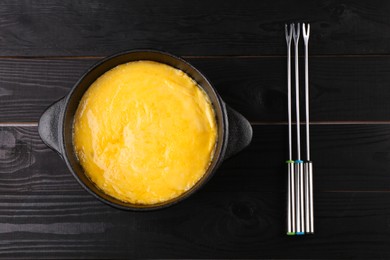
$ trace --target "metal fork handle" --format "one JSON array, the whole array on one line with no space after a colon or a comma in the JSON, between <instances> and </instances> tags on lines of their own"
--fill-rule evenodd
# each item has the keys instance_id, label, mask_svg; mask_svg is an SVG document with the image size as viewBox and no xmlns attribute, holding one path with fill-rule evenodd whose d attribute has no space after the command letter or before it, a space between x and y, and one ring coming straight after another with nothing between
<instances>
[{"instance_id":1,"label":"metal fork handle","mask_svg":"<svg viewBox=\"0 0 390 260\"><path fill-rule=\"evenodd\" d=\"M304 235L305 231L304 218L304 200L303 195L304 197L303 186L303 161L297 160L294 164L295 168L294 171L295 179L295 183L296 205L296 234L299 235Z\"/></svg>"},{"instance_id":2,"label":"metal fork handle","mask_svg":"<svg viewBox=\"0 0 390 260\"><path fill-rule=\"evenodd\" d=\"M314 219L313 198L313 165L311 161L306 161L304 164L305 189L305 215L306 233L310 234L314 234Z\"/></svg>"},{"instance_id":3,"label":"metal fork handle","mask_svg":"<svg viewBox=\"0 0 390 260\"><path fill-rule=\"evenodd\" d=\"M286 162L288 167L288 185L287 190L288 188L287 197L287 206L288 210L287 223L287 235L295 235L296 231L295 214L295 182L294 177L295 179L294 172L294 161L290 160Z\"/></svg>"}]
</instances>

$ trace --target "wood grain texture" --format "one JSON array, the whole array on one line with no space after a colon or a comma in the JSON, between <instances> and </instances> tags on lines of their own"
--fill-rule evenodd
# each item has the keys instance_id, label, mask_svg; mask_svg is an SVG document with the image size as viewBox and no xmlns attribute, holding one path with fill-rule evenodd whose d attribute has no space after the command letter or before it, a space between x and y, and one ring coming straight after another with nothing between
<instances>
[{"instance_id":1,"label":"wood grain texture","mask_svg":"<svg viewBox=\"0 0 390 260\"><path fill-rule=\"evenodd\" d=\"M21 1L2 1L0 35L1 56L62 56L107 55L121 50L137 48L157 48L183 55L285 55L284 23L294 21L310 21L312 25L311 48L312 54L389 54L390 50L388 43L390 36L389 1L377 0L368 2L347 0L297 1L288 1L278 0L261 2L257 1L196 1L196 4L178 0L170 1L151 0L121 1L105 1L101 0L87 1L50 1L25 0Z\"/></svg>"},{"instance_id":2,"label":"wood grain texture","mask_svg":"<svg viewBox=\"0 0 390 260\"><path fill-rule=\"evenodd\" d=\"M68 171L58 155L43 144L37 135L35 127L3 127L0 131L0 170L1 174L0 231L2 239L0 245L0 257L64 257L68 258L147 257L200 257L225 258L229 257L284 258L284 250L291 251L288 257L335 258L371 256L389 257L390 251L386 245L390 241L388 224L390 193L338 192L319 192L328 188L335 190L343 183L346 190L361 183L361 190L378 183L378 178L388 187L390 180L378 172L388 164L387 156L390 139L388 126L347 126L343 127L315 126L313 143L322 144L314 150L314 161L322 152L336 156L340 161L318 161L315 174L317 235L312 238L302 238L305 242L282 236L284 224L284 176L282 155L284 126L256 126L254 143L246 151L227 162L206 188L188 200L170 209L147 213L133 213L116 210L102 204L83 191ZM369 170L363 167L370 165L370 160L355 169L355 161L349 158L359 159L359 154L376 161L379 169L371 169L370 175L358 174ZM351 141L358 139L353 135L358 135L362 141L358 143ZM336 153L339 146L343 146L343 152ZM320 250L325 246L329 248L325 253ZM365 225L367 220L373 225ZM345 167L338 166L341 161ZM354 172L350 177L348 170ZM368 239L373 243L364 243ZM256 165L250 160L257 160ZM303 247L302 243L311 247ZM346 139L346 134L352 138Z\"/></svg>"},{"instance_id":3,"label":"wood grain texture","mask_svg":"<svg viewBox=\"0 0 390 260\"><path fill-rule=\"evenodd\" d=\"M316 236L292 238L284 235L285 227L285 201L283 151L285 130L283 126L255 126L253 144L243 153L227 161L205 188L187 200L173 207L158 211L143 213L121 211L102 204L82 189L68 171L58 155L43 144L36 133L36 127L1 127L0 132L0 243L0 258L156 258L287 258L377 258L389 258L390 180L387 173L389 166L390 126L315 126L313 130L313 159L315 163L315 196Z\"/></svg>"},{"instance_id":4,"label":"wood grain texture","mask_svg":"<svg viewBox=\"0 0 390 260\"><path fill-rule=\"evenodd\" d=\"M385 0L361 1L343 0L203 1L159 0L77 1L3 0L0 11L0 259L41 258L80 259L192 258L317 259L390 259L390 102L390 15L390 2ZM98 201L81 188L58 155L43 144L38 135L36 125L41 114L50 104L67 94L82 74L100 58L121 51L136 48L152 48L165 50L185 57L205 74L214 84L225 101L253 123L254 135L252 144L241 153L225 162L212 179L203 189L178 205L164 210L142 213L120 211ZM312 127L312 158L314 162L314 184L316 232L315 236L291 237L285 236L286 180L285 160L287 156L286 93L284 24L293 21L310 21L312 27L310 44L311 118L317 124Z\"/></svg>"},{"instance_id":5,"label":"wood grain texture","mask_svg":"<svg viewBox=\"0 0 390 260\"><path fill-rule=\"evenodd\" d=\"M312 127L312 157L315 167L315 191L381 191L390 192L390 177L389 173L390 161L390 125L341 125L335 126L317 125ZM45 146L38 136L37 127L0 127L0 194L5 193L20 192L28 190L36 193L52 191L64 193L81 189L69 173L64 163L58 155ZM241 153L230 160L226 161L218 172L206 187L205 190L212 192L235 191L265 191L280 192L285 190L285 178L286 170L284 162L286 160L287 142L286 138L287 130L286 126L275 125L277 126L254 126L254 137L251 145Z\"/></svg>"},{"instance_id":6,"label":"wood grain texture","mask_svg":"<svg viewBox=\"0 0 390 260\"><path fill-rule=\"evenodd\" d=\"M285 207L285 194L276 192L203 192L176 206L165 210L145 213L124 212L102 204L87 194L50 195L32 195L27 191L15 196L4 196L0 205L0 224L1 230L0 257L6 259L15 257L42 258L167 258L261 258L269 259L288 258L344 259L349 258L378 258L387 259L390 255L388 244L390 240L389 234L390 194L365 193L319 192L315 194L316 236L293 238L284 235ZM13 210L17 215L8 212Z\"/></svg>"},{"instance_id":7,"label":"wood grain texture","mask_svg":"<svg viewBox=\"0 0 390 260\"><path fill-rule=\"evenodd\" d=\"M333 58L319 57L310 59L311 83L311 120L315 122L390 121L389 113L390 109L390 89L388 85L390 81L390 57L343 57ZM286 93L285 58L273 58L192 58L187 59L203 72L213 83L225 101L253 122L284 122L286 118ZM66 95L85 71L98 60L94 59L67 59L63 60L51 59L0 59L0 122L37 122L43 111L53 102Z\"/></svg>"},{"instance_id":8,"label":"wood grain texture","mask_svg":"<svg viewBox=\"0 0 390 260\"><path fill-rule=\"evenodd\" d=\"M0 101L0 116L2 122L38 122L40 116L48 105L49 105L67 94L78 79L95 61L91 60L77 60L67 61L51 60L44 62L37 60L4 60L4 65L0 71Z\"/></svg>"}]
</instances>

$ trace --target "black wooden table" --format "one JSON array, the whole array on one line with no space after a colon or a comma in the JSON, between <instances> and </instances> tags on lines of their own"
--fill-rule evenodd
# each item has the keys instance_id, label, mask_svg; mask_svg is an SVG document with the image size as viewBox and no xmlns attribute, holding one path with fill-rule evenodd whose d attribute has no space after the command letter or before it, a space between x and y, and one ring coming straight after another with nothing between
<instances>
[{"instance_id":1,"label":"black wooden table","mask_svg":"<svg viewBox=\"0 0 390 260\"><path fill-rule=\"evenodd\" d=\"M0 5L0 256L6 258L214 258L390 258L390 1L346 1L338 0L316 1L170 1L148 0L126 1L3 1ZM136 48L161 49L182 56L204 72L216 86L227 103L250 119L254 132L253 142L245 151L226 162L204 189L179 205L159 211L142 213L120 211L103 204L84 191L70 174L61 158L43 144L37 133L37 122L45 108L68 92L84 71L101 58L119 51ZM307 21L312 25L310 45L312 142L312 156L315 163L314 179L316 232L315 236L287 237L285 232L287 132L286 119L286 87L284 22Z\"/></svg>"}]
</instances>

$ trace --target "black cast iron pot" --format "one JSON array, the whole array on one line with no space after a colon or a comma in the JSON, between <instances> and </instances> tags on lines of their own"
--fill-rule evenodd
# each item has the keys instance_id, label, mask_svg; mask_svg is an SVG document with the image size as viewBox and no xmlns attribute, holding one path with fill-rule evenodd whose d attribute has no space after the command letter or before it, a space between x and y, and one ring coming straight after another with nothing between
<instances>
[{"instance_id":1,"label":"black cast iron pot","mask_svg":"<svg viewBox=\"0 0 390 260\"><path fill-rule=\"evenodd\" d=\"M166 207L174 204L186 198L202 187L212 176L220 164L226 159L248 146L252 138L252 129L250 124L241 114L226 106L212 85L205 76L190 64L182 59L173 55L161 51L145 50L135 50L133 51L128 51L113 55L99 62L87 71L75 85L69 94L49 107L42 115L39 122L39 134L42 139L49 147L58 152L66 163L73 176L76 178L83 188L100 200L110 205L121 209L132 210L148 210ZM149 60L163 63L182 70L195 80L199 85L207 94L214 108L216 115L218 130L218 139L214 157L207 171L201 179L190 189L180 196L165 202L151 205L142 205L127 203L116 199L106 194L95 186L94 184L85 174L75 155L72 143L72 129L74 116L80 100L85 92L92 83L104 73L120 64L138 60Z\"/></svg>"}]
</instances>

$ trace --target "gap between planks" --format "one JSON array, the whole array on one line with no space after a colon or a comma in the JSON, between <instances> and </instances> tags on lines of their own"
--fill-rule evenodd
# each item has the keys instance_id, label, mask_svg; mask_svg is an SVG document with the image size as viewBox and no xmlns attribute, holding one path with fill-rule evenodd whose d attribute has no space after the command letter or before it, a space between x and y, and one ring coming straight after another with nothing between
<instances>
[{"instance_id":1,"label":"gap between planks","mask_svg":"<svg viewBox=\"0 0 390 260\"><path fill-rule=\"evenodd\" d=\"M310 125L390 125L390 121L386 121L384 120L382 121L312 121L311 120ZM264 122L251 121L250 124L255 126L258 125L265 125L263 126L270 125L287 125L288 123L283 121L277 122L272 122L262 121ZM301 122L300 125L305 125L305 122ZM293 121L292 125L296 125L295 121L294 123Z\"/></svg>"},{"instance_id":2,"label":"gap between planks","mask_svg":"<svg viewBox=\"0 0 390 260\"><path fill-rule=\"evenodd\" d=\"M38 122L0 122L0 127L36 127L38 126Z\"/></svg>"},{"instance_id":3,"label":"gap between planks","mask_svg":"<svg viewBox=\"0 0 390 260\"><path fill-rule=\"evenodd\" d=\"M313 121L309 123L311 124L309 125L390 125L390 121ZM0 122L0 127L36 127L38 126L38 122ZM266 126L283 125L287 125L287 122L279 121L281 122L269 122L265 121L261 122L253 121L249 123L254 126ZM301 122L301 125L305 125L305 122ZM292 123L292 125L296 125L296 123Z\"/></svg>"},{"instance_id":4,"label":"gap between planks","mask_svg":"<svg viewBox=\"0 0 390 260\"><path fill-rule=\"evenodd\" d=\"M79 56L0 56L0 59L21 60L25 60L27 59L34 60L78 60L76 59L85 60L89 59L94 60L102 59L121 52L115 52L107 55L101 55ZM177 55L186 59L244 59L251 58L255 59L260 58L286 58L286 55L181 55L177 54ZM380 57L386 58L390 57L390 54L383 53L385 54L342 54L310 55L310 58L336 58L345 57L345 58ZM300 59L304 57L303 55L299 55ZM168 52L174 54L176 53Z\"/></svg>"}]
</instances>

